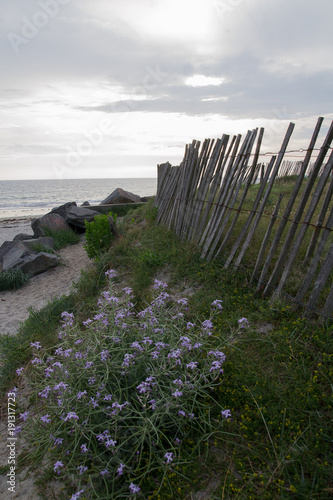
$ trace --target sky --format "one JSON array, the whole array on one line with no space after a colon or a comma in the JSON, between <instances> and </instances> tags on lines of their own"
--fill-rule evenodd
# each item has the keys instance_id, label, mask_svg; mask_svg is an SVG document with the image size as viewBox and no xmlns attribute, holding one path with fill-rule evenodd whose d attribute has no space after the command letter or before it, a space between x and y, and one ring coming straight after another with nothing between
<instances>
[{"instance_id":1,"label":"sky","mask_svg":"<svg viewBox=\"0 0 333 500\"><path fill-rule=\"evenodd\" d=\"M332 28L333 4L331 0L32 0L0 0L0 76L0 180L24 179L157 177L157 164L168 161L175 166L181 162L186 145L194 139L218 138L225 134L241 134L258 127L266 128L261 152L278 152L290 121L296 124L288 149L307 148L319 115L325 118L318 143L319 148L333 117L333 33Z\"/></svg>"}]
</instances>

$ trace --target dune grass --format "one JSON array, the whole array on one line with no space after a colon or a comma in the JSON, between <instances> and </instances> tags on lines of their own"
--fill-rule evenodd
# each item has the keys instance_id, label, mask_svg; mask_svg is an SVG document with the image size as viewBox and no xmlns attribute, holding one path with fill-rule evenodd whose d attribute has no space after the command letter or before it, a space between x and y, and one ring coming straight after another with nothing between
<instances>
[{"instance_id":1,"label":"dune grass","mask_svg":"<svg viewBox=\"0 0 333 500\"><path fill-rule=\"evenodd\" d=\"M20 386L20 379L12 370L26 365L32 355L36 356L36 348L28 345L37 341L51 354L59 345L58 330L61 312L66 311L80 323L98 312L97 297L106 285L104 273L109 268L117 269L116 288L132 287L135 312L143 310L153 298L152 286L155 279L168 282L168 291L174 301L185 295L188 299L185 321L200 324L209 319L211 303L217 299L222 301L223 311L215 318L209 349L223 351L225 358L221 380L211 386L210 397L218 409L230 409L231 418L226 419L223 432L212 432L202 440L196 432L188 437L176 461L137 478L132 484L141 488L136 498L187 499L199 491L205 491L206 497L213 499L286 499L329 499L333 492L331 435L333 355L332 324L328 322L319 324L316 319L305 319L293 312L288 302L278 301L273 304L253 291L246 268L236 272L223 269L223 261L206 262L200 258L200 253L195 246L178 241L172 233L154 224L155 212L149 204L134 212L119 225L119 237L93 270L84 275L72 296L33 316L34 325L25 322L16 341L0 338L1 360L6 360L7 374L5 386L10 382ZM89 483L75 481L67 486L66 498L88 487ZM212 424L215 417L211 405L207 402L207 413L200 416L204 425ZM47 480L59 477L53 463L44 472L41 489ZM99 430L110 430L109 419L99 417ZM151 448L152 462L163 452ZM198 401L192 409L195 414L199 404L205 406L205 400ZM38 441L31 441L43 457L44 451L38 445ZM126 494L135 497L135 491L129 490L127 481ZM186 326L179 329L179 336L186 335ZM111 493L107 498L117 498L117 493ZM45 406L42 416L51 412ZM23 348L19 348L23 339L27 340ZM32 411L33 406L18 412ZM146 457L142 448L142 465ZM80 374L81 383L88 383ZM91 465L80 463L85 468ZM112 377L112 363L109 368Z\"/></svg>"}]
</instances>

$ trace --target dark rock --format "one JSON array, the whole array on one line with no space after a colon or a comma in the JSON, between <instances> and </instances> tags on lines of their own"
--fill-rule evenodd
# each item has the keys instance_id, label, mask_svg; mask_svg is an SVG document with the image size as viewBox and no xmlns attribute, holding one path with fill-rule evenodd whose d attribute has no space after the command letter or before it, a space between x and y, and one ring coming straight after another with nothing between
<instances>
[{"instance_id":1,"label":"dark rock","mask_svg":"<svg viewBox=\"0 0 333 500\"><path fill-rule=\"evenodd\" d=\"M141 203L141 199L140 196L134 194L126 191L121 188L118 188L112 192L107 198L100 203L100 205L111 204L137 203Z\"/></svg>"},{"instance_id":2,"label":"dark rock","mask_svg":"<svg viewBox=\"0 0 333 500\"><path fill-rule=\"evenodd\" d=\"M17 242L11 241L6 241L1 245L0 250L0 262L2 262L4 255L12 248L17 244Z\"/></svg>"},{"instance_id":3,"label":"dark rock","mask_svg":"<svg viewBox=\"0 0 333 500\"><path fill-rule=\"evenodd\" d=\"M53 254L42 252L39 253L35 254L25 258L25 261L19 266L24 273L30 276L34 276L41 273L46 271L51 268L56 267L59 263L58 257Z\"/></svg>"},{"instance_id":4,"label":"dark rock","mask_svg":"<svg viewBox=\"0 0 333 500\"><path fill-rule=\"evenodd\" d=\"M90 209L85 207L72 207L67 214L67 222L76 229L77 228L83 230L85 229L85 221L92 222L97 215L99 215L99 212Z\"/></svg>"},{"instance_id":5,"label":"dark rock","mask_svg":"<svg viewBox=\"0 0 333 500\"><path fill-rule=\"evenodd\" d=\"M10 246L7 251L3 257L2 262L2 267L3 271L7 271L11 269L14 269L21 266L24 262L24 258L33 252L27 248L22 242L18 241L19 242L12 242L15 244Z\"/></svg>"},{"instance_id":6,"label":"dark rock","mask_svg":"<svg viewBox=\"0 0 333 500\"><path fill-rule=\"evenodd\" d=\"M69 202L67 203L62 205L58 207L52 209L50 213L56 213L61 216L65 219L67 218L67 214L70 209L75 206L75 207L77 206L76 202Z\"/></svg>"},{"instance_id":7,"label":"dark rock","mask_svg":"<svg viewBox=\"0 0 333 500\"><path fill-rule=\"evenodd\" d=\"M34 251L34 247L37 245L43 246L45 248L51 250L54 248L54 239L51 237L39 237L41 238L36 238L22 241L24 242L22 243L31 250Z\"/></svg>"},{"instance_id":8,"label":"dark rock","mask_svg":"<svg viewBox=\"0 0 333 500\"><path fill-rule=\"evenodd\" d=\"M86 206L90 206L90 205L89 201L84 201L86 202L83 202L81 206L83 207Z\"/></svg>"},{"instance_id":9,"label":"dark rock","mask_svg":"<svg viewBox=\"0 0 333 500\"><path fill-rule=\"evenodd\" d=\"M18 234L13 238L13 241L25 241L31 239L35 238L34 237L33 235L22 233Z\"/></svg>"},{"instance_id":10,"label":"dark rock","mask_svg":"<svg viewBox=\"0 0 333 500\"><path fill-rule=\"evenodd\" d=\"M65 230L69 230L70 227L64 218L60 215L56 213L50 213L36 219L31 222L31 226L34 232L34 237L37 238L45 235L45 230L49 229L53 231Z\"/></svg>"}]
</instances>

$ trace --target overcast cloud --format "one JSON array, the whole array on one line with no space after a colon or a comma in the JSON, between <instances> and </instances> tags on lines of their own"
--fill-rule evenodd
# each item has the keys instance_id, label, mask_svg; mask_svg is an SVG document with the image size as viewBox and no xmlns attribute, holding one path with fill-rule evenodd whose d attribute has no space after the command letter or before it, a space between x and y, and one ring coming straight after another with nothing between
<instances>
[{"instance_id":1,"label":"overcast cloud","mask_svg":"<svg viewBox=\"0 0 333 500\"><path fill-rule=\"evenodd\" d=\"M241 133L256 127L265 126L265 133L262 151L278 150L290 121L297 124L289 148L306 148L319 115L325 118L320 137L324 137L333 117L332 97L333 81L332 35L333 1L326 0L121 0L0 0L1 61L0 102L0 142L1 146L0 179L112 177L155 177L157 163L168 161L177 165L183 157L185 144L195 139Z\"/></svg>"}]
</instances>

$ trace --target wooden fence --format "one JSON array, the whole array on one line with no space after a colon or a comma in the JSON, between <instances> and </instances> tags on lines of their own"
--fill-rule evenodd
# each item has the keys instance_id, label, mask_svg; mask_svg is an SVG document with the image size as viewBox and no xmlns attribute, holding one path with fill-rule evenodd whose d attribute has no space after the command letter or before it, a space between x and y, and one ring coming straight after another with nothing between
<instances>
[{"instance_id":1,"label":"wooden fence","mask_svg":"<svg viewBox=\"0 0 333 500\"><path fill-rule=\"evenodd\" d=\"M333 121L320 148L314 148L324 119L319 117L303 161L292 162L283 160L295 124L290 123L279 153L272 156L269 162L264 164L258 163L264 129L248 131L243 141L241 135L233 136L223 135L221 139L205 139L202 144L195 140L185 148L184 158L180 166L172 166L168 163L158 166L158 181L155 205L158 209L157 222L176 232L179 238L195 242L201 249L203 259L221 259L225 268L245 266L244 259L254 237L258 239L259 224L263 217L270 219L261 238L255 264L251 269L251 280L264 296L271 295L273 300L284 293L296 264L302 268L303 277L301 283L292 295L293 307L305 306L308 315L315 311L326 318L332 318L333 304L332 270L333 264L333 245L332 240L333 210L332 202L333 184L332 168L333 156L331 145L333 137ZM271 191L279 177L296 175L292 193L284 209L280 209L283 194L279 196L274 209L269 211ZM316 159L309 163L315 149ZM253 202L253 188L256 193Z\"/></svg>"}]
</instances>

